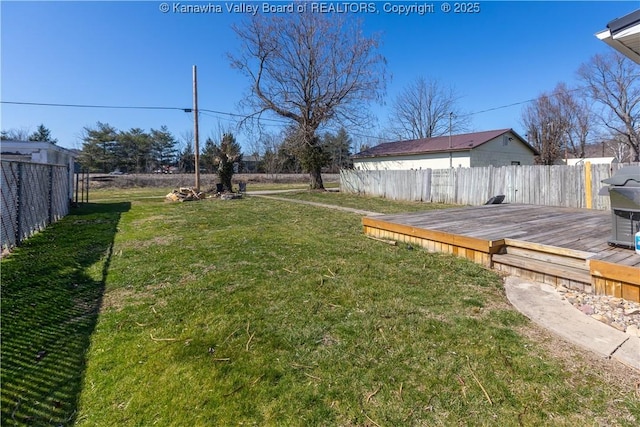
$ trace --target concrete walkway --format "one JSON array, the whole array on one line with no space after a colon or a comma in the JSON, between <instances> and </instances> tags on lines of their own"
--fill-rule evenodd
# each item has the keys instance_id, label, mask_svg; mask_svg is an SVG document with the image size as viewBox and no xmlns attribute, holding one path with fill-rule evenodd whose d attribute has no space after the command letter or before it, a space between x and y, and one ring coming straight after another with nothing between
<instances>
[{"instance_id":1,"label":"concrete walkway","mask_svg":"<svg viewBox=\"0 0 640 427\"><path fill-rule=\"evenodd\" d=\"M582 313L561 297L553 286L525 280L512 276L505 279L505 286L507 297L514 307L537 324L554 333L567 341L571 342L606 358L611 358L640 371L640 337L632 336L617 330Z\"/></svg>"}]
</instances>

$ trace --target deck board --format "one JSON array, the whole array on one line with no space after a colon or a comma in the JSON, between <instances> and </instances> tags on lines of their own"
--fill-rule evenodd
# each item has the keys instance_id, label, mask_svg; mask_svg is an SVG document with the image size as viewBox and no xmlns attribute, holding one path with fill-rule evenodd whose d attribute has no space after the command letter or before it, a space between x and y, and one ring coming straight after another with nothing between
<instances>
[{"instance_id":1,"label":"deck board","mask_svg":"<svg viewBox=\"0 0 640 427\"><path fill-rule=\"evenodd\" d=\"M435 250L442 249L455 254L464 254L468 251L482 251L480 242L485 241L489 248L493 248L505 240L520 241L556 249L558 253L577 254L590 257L601 272L611 271L612 276L622 277L640 286L640 256L630 249L610 246L607 241L611 236L611 211L605 211L555 207L512 204L501 204L430 211L369 217L362 221L366 229L373 229L413 238L427 239L429 247ZM496 253L494 249L488 249L490 254ZM608 279L599 274L598 279Z\"/></svg>"}]
</instances>

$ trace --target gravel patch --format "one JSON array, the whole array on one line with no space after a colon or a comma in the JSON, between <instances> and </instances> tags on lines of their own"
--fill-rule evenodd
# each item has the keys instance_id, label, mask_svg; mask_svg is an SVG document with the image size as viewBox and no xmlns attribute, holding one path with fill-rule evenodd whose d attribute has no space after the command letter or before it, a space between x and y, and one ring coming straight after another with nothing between
<instances>
[{"instance_id":1,"label":"gravel patch","mask_svg":"<svg viewBox=\"0 0 640 427\"><path fill-rule=\"evenodd\" d=\"M564 287L556 288L562 296L578 310L584 314L630 335L640 337L640 303L635 302L611 296L601 295L596 295L589 293L585 293Z\"/></svg>"}]
</instances>

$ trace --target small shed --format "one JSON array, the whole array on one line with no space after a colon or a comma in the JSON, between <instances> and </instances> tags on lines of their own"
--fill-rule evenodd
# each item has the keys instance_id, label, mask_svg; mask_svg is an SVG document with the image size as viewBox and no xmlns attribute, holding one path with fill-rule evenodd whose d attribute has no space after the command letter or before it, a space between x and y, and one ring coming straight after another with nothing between
<instances>
[{"instance_id":1,"label":"small shed","mask_svg":"<svg viewBox=\"0 0 640 427\"><path fill-rule=\"evenodd\" d=\"M444 169L454 167L474 167L520 165L533 165L538 151L512 129L495 130L454 135L447 135L436 137L383 143L353 155L354 168L362 170L397 170Z\"/></svg>"}]
</instances>

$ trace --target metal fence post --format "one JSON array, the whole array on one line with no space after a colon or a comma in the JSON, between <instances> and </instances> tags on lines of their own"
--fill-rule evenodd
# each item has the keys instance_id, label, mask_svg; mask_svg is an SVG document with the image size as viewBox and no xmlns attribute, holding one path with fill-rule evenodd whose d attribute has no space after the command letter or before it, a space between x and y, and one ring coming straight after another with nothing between
<instances>
[{"instance_id":1,"label":"metal fence post","mask_svg":"<svg viewBox=\"0 0 640 427\"><path fill-rule=\"evenodd\" d=\"M74 172L75 182L74 190L75 202L76 206L78 203L78 197L80 189L79 188L79 181L80 173L76 171Z\"/></svg>"},{"instance_id":2,"label":"metal fence post","mask_svg":"<svg viewBox=\"0 0 640 427\"><path fill-rule=\"evenodd\" d=\"M89 199L90 181L90 175L88 167L87 169L84 169L84 173L86 174L85 183L83 187L83 193L86 185L86 203L89 203Z\"/></svg>"},{"instance_id":3,"label":"metal fence post","mask_svg":"<svg viewBox=\"0 0 640 427\"><path fill-rule=\"evenodd\" d=\"M17 196L16 205L16 212L15 245L19 246L21 242L22 228L22 207L23 203L22 202L24 198L23 195L23 179L24 169L22 163L17 163L17 181L16 185L17 189L16 192Z\"/></svg>"},{"instance_id":4,"label":"metal fence post","mask_svg":"<svg viewBox=\"0 0 640 427\"><path fill-rule=\"evenodd\" d=\"M48 203L48 220L47 225L51 224L53 221L53 176L54 178L53 170L53 166L48 166L49 176L49 180Z\"/></svg>"}]
</instances>

